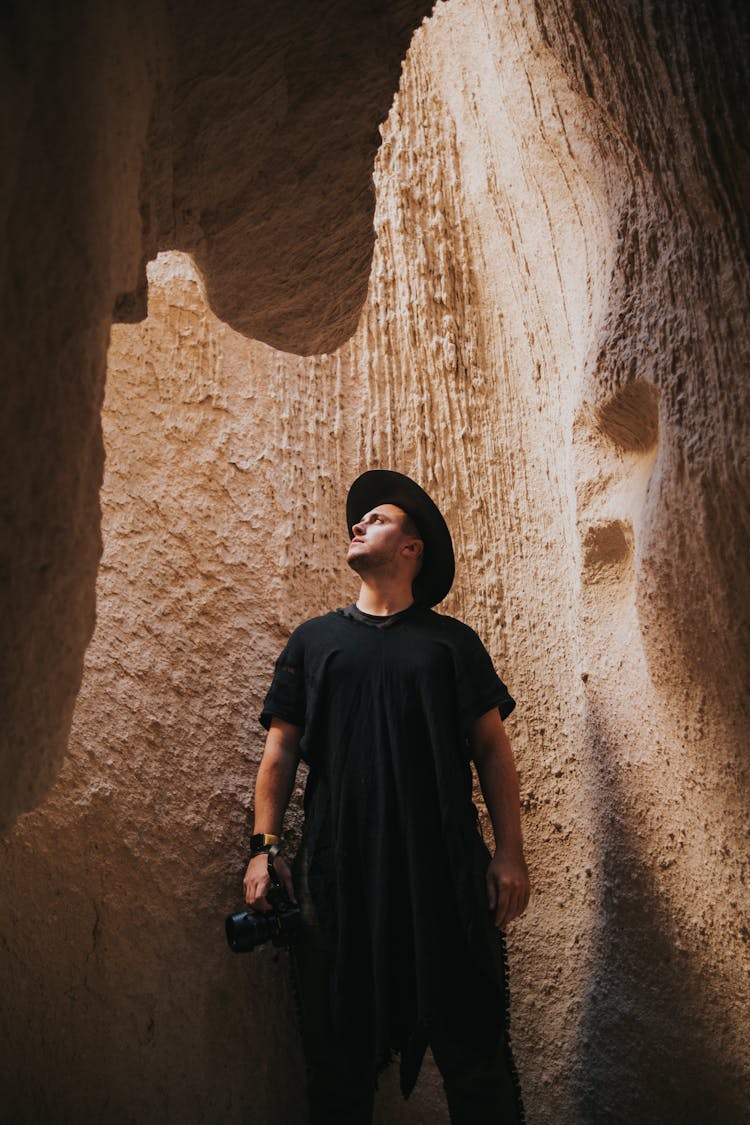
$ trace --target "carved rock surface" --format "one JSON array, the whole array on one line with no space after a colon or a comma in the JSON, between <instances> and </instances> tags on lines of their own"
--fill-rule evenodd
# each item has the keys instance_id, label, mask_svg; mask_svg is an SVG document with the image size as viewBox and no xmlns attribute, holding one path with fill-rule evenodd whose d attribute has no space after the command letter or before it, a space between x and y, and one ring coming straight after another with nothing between
<instances>
[{"instance_id":1,"label":"carved rock surface","mask_svg":"<svg viewBox=\"0 0 750 1125\"><path fill-rule=\"evenodd\" d=\"M0 611L4 636L0 657L0 824L8 825L18 812L32 807L51 786L64 752L81 677L83 654L94 626L94 588L100 552L99 503L103 458L100 418L109 328L115 295L136 283L141 247L139 205L141 162L153 96L153 70L158 54L157 25L149 20L145 0L130 5L13 3L3 8L0 77L3 105L0 133L3 167L0 195L3 235L0 241L0 294L5 321L0 352L4 394L0 438Z\"/></svg>"},{"instance_id":2,"label":"carved rock surface","mask_svg":"<svg viewBox=\"0 0 750 1125\"><path fill-rule=\"evenodd\" d=\"M424 0L389 0L376 6L341 0L324 3L136 0L123 6L85 0L66 6L48 0L12 0L4 6L0 39L1 143L2 149L0 293L6 321L0 351L5 390L0 439L0 604L5 640L0 656L0 824L6 825L45 795L61 763L94 619L94 584L101 548L98 499L103 461L100 420L110 320L137 320L145 314L145 263L162 248L194 251L216 309L239 329L292 351L311 352L338 346L354 331L365 294L373 243L372 166L379 139L378 126L388 113L412 30L432 5Z\"/></svg>"},{"instance_id":3,"label":"carved rock surface","mask_svg":"<svg viewBox=\"0 0 750 1125\"><path fill-rule=\"evenodd\" d=\"M306 361L241 338L210 312L200 277L186 257L162 256L152 268L148 321L112 330L105 415L104 554L99 577L98 617L63 773L45 805L23 818L4 843L3 970L4 1087L16 1121L121 1119L272 1123L281 1104L289 1120L302 1120L302 1069L285 966L265 954L235 959L223 948L222 916L238 903L250 783L262 746L256 717L275 657L294 623L351 598L356 586L343 564L345 487L363 467L393 466L416 475L440 503L454 534L460 570L445 610L469 621L485 640L520 705L508 723L518 758L534 899L510 934L514 1039L531 1122L743 1122L748 1102L747 799L748 548L747 217L743 206L747 19L730 8L618 6L506 3L442 3L414 39L377 162L376 246L367 301L351 342ZM428 1068L407 1108L387 1075L377 1109L380 1123L447 1121L435 1069ZM289 824L292 842L299 822L299 786Z\"/></svg>"}]
</instances>

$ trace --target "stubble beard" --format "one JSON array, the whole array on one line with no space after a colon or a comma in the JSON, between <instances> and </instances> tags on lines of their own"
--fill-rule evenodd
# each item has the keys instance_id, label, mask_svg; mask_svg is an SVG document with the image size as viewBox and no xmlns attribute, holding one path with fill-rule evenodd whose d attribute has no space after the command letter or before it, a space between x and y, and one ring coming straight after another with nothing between
<instances>
[{"instance_id":1,"label":"stubble beard","mask_svg":"<svg viewBox=\"0 0 750 1125\"><path fill-rule=\"evenodd\" d=\"M367 554L356 554L347 556L347 565L362 578L380 572L386 572L389 566L393 561L392 555L384 553L376 554L371 553Z\"/></svg>"}]
</instances>

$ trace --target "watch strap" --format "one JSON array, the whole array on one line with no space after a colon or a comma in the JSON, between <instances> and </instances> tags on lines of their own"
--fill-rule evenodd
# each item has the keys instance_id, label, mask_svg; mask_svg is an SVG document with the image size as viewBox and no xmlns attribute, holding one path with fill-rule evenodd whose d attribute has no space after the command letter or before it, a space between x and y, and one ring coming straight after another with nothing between
<instances>
[{"instance_id":1,"label":"watch strap","mask_svg":"<svg viewBox=\"0 0 750 1125\"><path fill-rule=\"evenodd\" d=\"M251 858L258 854L266 853L274 846L278 847L281 842L281 837L275 834L263 833L256 833L251 836L250 843L250 852Z\"/></svg>"}]
</instances>

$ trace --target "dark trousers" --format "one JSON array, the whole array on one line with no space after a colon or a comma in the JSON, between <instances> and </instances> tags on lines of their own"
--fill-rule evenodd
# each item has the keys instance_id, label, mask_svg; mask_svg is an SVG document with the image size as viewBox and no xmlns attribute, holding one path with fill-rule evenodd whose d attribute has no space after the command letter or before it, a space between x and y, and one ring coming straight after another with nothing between
<instances>
[{"instance_id":1,"label":"dark trousers","mask_svg":"<svg viewBox=\"0 0 750 1125\"><path fill-rule=\"evenodd\" d=\"M303 1048L307 1065L310 1125L371 1125L376 1081L375 1073L360 1078L352 1073L346 1048L337 1038L331 1012L327 955L306 882L302 862L295 865L295 890L306 921L304 935L292 950L292 962L298 1001ZM504 1035L491 1057L481 1056L462 1039L460 1027L433 1031L430 1041L433 1056L442 1076L452 1125L521 1125L523 1114L510 1049Z\"/></svg>"}]
</instances>

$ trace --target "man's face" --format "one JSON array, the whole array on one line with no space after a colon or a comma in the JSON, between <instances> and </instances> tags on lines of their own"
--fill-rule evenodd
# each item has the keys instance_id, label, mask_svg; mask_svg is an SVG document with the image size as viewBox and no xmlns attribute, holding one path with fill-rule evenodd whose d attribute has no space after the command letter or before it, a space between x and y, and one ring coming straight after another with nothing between
<instances>
[{"instance_id":1,"label":"man's face","mask_svg":"<svg viewBox=\"0 0 750 1125\"><path fill-rule=\"evenodd\" d=\"M404 546L414 538L407 536L402 528L404 513L402 509L392 504L382 504L367 512L353 527L353 537L349 545L347 556L347 564L358 572L392 566L396 566Z\"/></svg>"}]
</instances>

